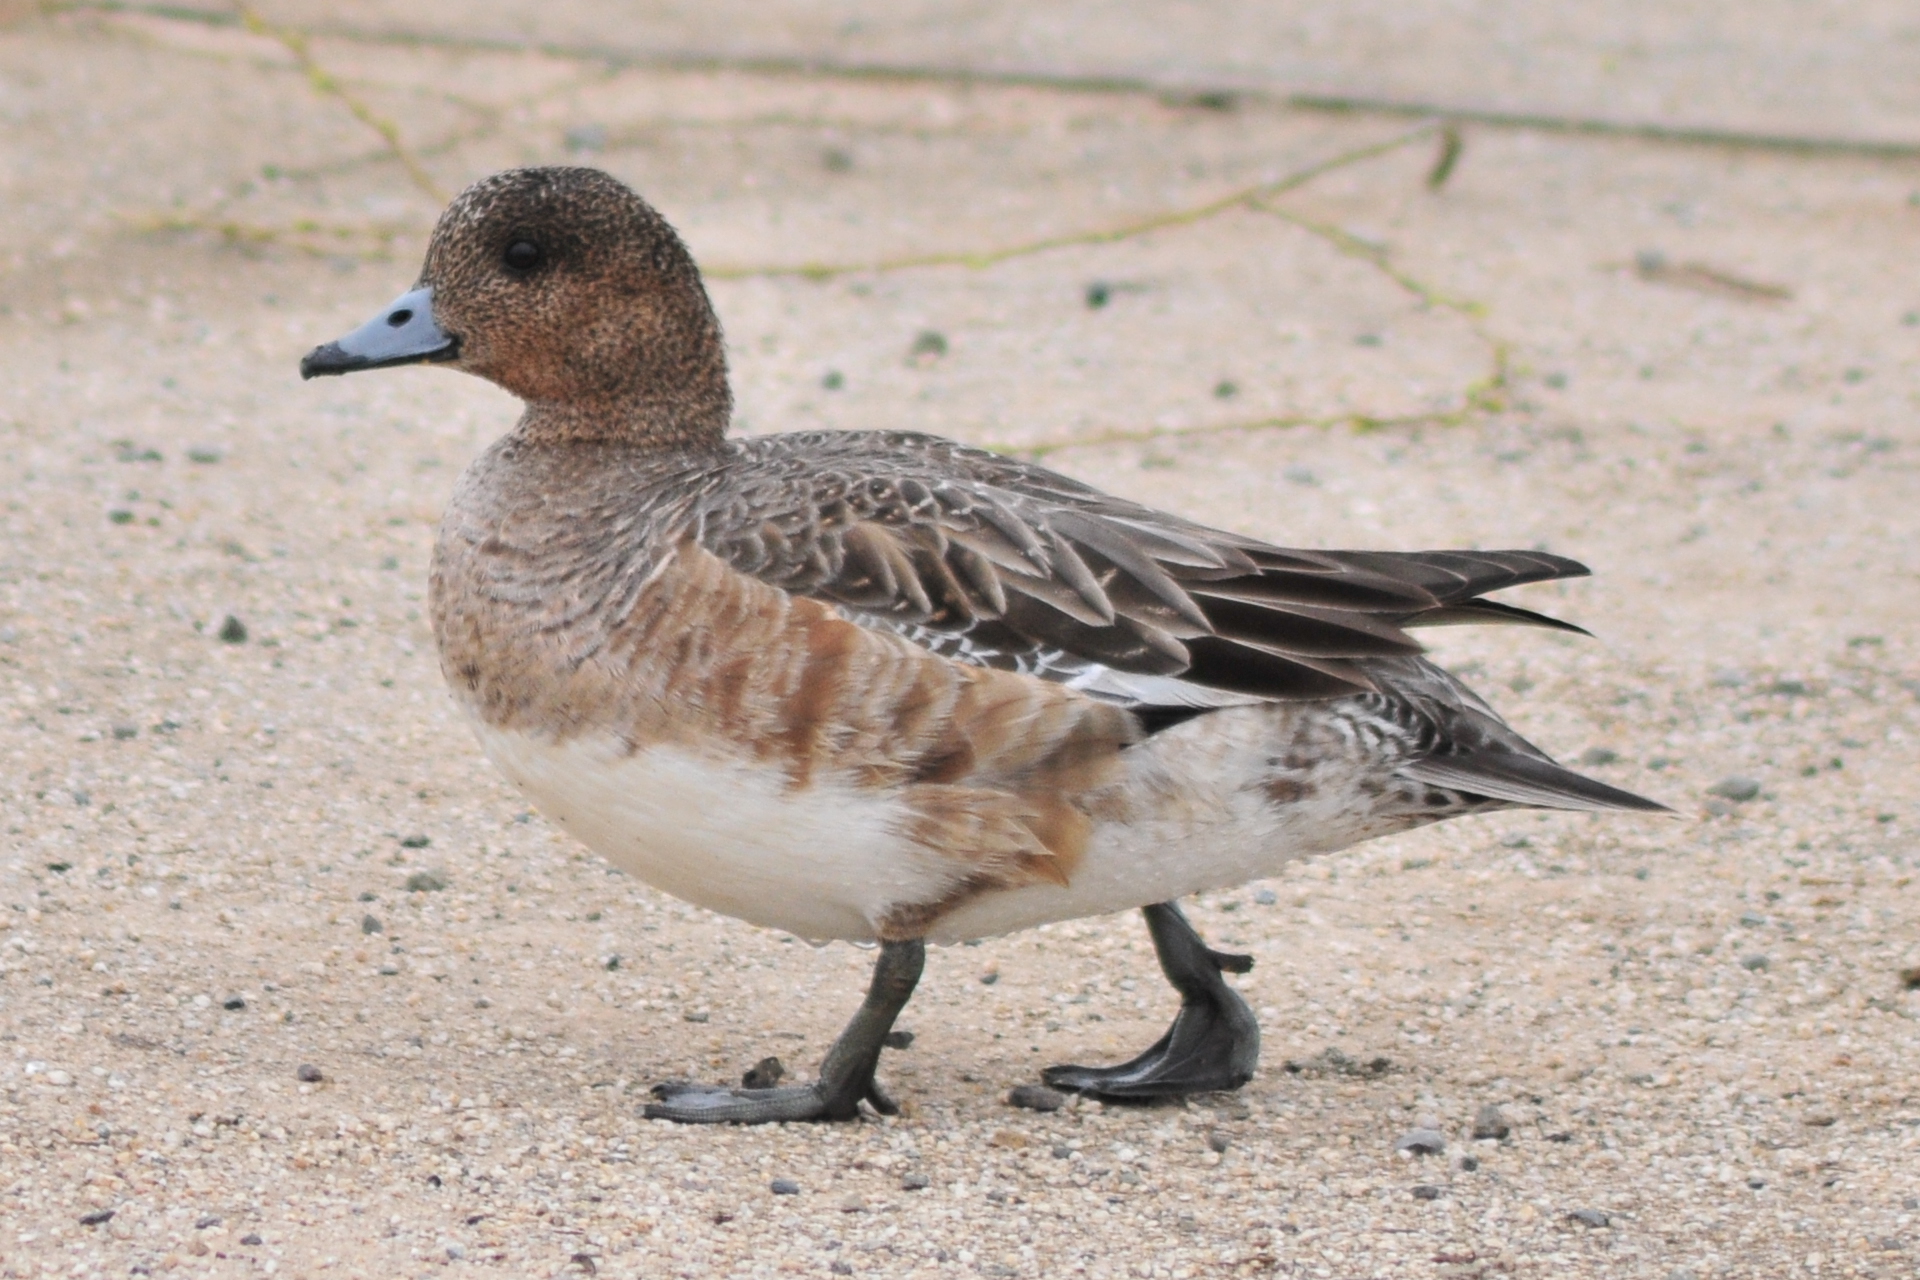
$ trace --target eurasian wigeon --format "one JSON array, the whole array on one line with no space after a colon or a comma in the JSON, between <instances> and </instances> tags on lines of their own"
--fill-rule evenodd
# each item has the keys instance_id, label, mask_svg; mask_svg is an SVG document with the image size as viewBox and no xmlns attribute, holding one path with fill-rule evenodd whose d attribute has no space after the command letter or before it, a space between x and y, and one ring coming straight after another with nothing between
<instances>
[{"instance_id":1,"label":"eurasian wigeon","mask_svg":"<svg viewBox=\"0 0 1920 1280\"><path fill-rule=\"evenodd\" d=\"M305 357L304 377L428 361L483 376L525 400L524 416L461 477L437 536L430 608L446 677L490 759L554 821L614 864L693 904L808 938L880 943L870 993L808 1086L754 1088L663 1084L647 1114L686 1122L839 1119L895 1108L874 1080L880 1048L921 973L925 946L1141 906L1182 1009L1166 1036L1129 1064L1048 1069L1049 1084L1115 1099L1238 1088L1254 1073L1260 1036L1252 1012L1222 976L1252 962L1206 948L1173 900L1274 874L1288 862L1449 817L1510 807L1656 811L1662 806L1565 770L1507 726L1483 700L1423 656L1412 628L1473 621L1576 628L1484 596L1495 589L1587 573L1575 561L1538 551L1370 552L1284 549L1115 498L1040 466L914 432L815 432L728 439L731 400L722 331L687 248L657 211L605 172L531 167L490 176L460 194L437 223L417 285L361 328Z\"/></svg>"}]
</instances>

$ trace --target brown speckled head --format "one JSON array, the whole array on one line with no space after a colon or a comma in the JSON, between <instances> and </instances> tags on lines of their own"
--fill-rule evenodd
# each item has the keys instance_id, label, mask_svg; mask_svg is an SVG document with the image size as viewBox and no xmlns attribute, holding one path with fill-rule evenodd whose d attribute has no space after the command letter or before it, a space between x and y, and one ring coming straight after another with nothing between
<instances>
[{"instance_id":1,"label":"brown speckled head","mask_svg":"<svg viewBox=\"0 0 1920 1280\"><path fill-rule=\"evenodd\" d=\"M508 170L474 183L452 201L433 231L419 284L432 289L433 320L458 343L457 367L492 381L529 402L525 431L556 438L617 438L677 445L719 439L726 429L731 406L720 328L690 254L666 220L629 188L605 172L575 166Z\"/></svg>"}]
</instances>

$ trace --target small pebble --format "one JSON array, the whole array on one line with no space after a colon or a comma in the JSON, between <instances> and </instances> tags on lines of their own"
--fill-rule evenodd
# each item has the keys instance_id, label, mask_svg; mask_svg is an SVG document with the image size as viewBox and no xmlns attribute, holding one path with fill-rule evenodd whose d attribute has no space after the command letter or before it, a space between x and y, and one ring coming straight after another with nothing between
<instances>
[{"instance_id":1,"label":"small pebble","mask_svg":"<svg viewBox=\"0 0 1920 1280\"><path fill-rule=\"evenodd\" d=\"M1270 906L1277 904L1278 900L1277 894L1271 889L1262 887L1253 893L1253 900L1257 905Z\"/></svg>"},{"instance_id":2,"label":"small pebble","mask_svg":"<svg viewBox=\"0 0 1920 1280\"><path fill-rule=\"evenodd\" d=\"M899 1029L888 1032L882 1042L886 1048L897 1050L905 1050L913 1044L915 1039L915 1033L908 1030Z\"/></svg>"},{"instance_id":3,"label":"small pebble","mask_svg":"<svg viewBox=\"0 0 1920 1280\"><path fill-rule=\"evenodd\" d=\"M796 1182L783 1178L775 1178L769 1184L770 1191L777 1196L794 1196L800 1194L800 1187Z\"/></svg>"},{"instance_id":4,"label":"small pebble","mask_svg":"<svg viewBox=\"0 0 1920 1280\"><path fill-rule=\"evenodd\" d=\"M1417 1200L1428 1201L1433 1201L1441 1198L1442 1189L1436 1185L1422 1184L1414 1186L1411 1190L1412 1197Z\"/></svg>"},{"instance_id":5,"label":"small pebble","mask_svg":"<svg viewBox=\"0 0 1920 1280\"><path fill-rule=\"evenodd\" d=\"M459 1260L465 1257L466 1253L465 1247L457 1243L451 1243L445 1246L446 1256L451 1260Z\"/></svg>"},{"instance_id":6,"label":"small pebble","mask_svg":"<svg viewBox=\"0 0 1920 1280\"><path fill-rule=\"evenodd\" d=\"M787 1072L783 1063L776 1057L770 1055L742 1074L742 1086L751 1089L766 1089L775 1087Z\"/></svg>"},{"instance_id":7,"label":"small pebble","mask_svg":"<svg viewBox=\"0 0 1920 1280\"><path fill-rule=\"evenodd\" d=\"M1052 1157L1058 1159L1070 1159L1072 1155L1072 1149L1068 1146L1064 1144L1054 1144L1049 1151Z\"/></svg>"},{"instance_id":8,"label":"small pebble","mask_svg":"<svg viewBox=\"0 0 1920 1280\"><path fill-rule=\"evenodd\" d=\"M82 1214L78 1220L82 1226L94 1226L101 1225L111 1220L115 1215L115 1209L101 1209Z\"/></svg>"},{"instance_id":9,"label":"small pebble","mask_svg":"<svg viewBox=\"0 0 1920 1280\"><path fill-rule=\"evenodd\" d=\"M903 1190L908 1192L923 1190L929 1187L930 1181L927 1175L917 1172L909 1172L902 1177L900 1186Z\"/></svg>"},{"instance_id":10,"label":"small pebble","mask_svg":"<svg viewBox=\"0 0 1920 1280\"><path fill-rule=\"evenodd\" d=\"M1464 1172L1476 1172L1481 1163L1477 1157L1469 1155L1460 1158L1458 1167Z\"/></svg>"},{"instance_id":11,"label":"small pebble","mask_svg":"<svg viewBox=\"0 0 1920 1280\"><path fill-rule=\"evenodd\" d=\"M228 1011L241 1011L247 1008L245 997L235 994L222 1001L222 1008Z\"/></svg>"},{"instance_id":12,"label":"small pebble","mask_svg":"<svg viewBox=\"0 0 1920 1280\"><path fill-rule=\"evenodd\" d=\"M979 980L983 985L994 985L999 979L999 974L997 970L990 970L980 975Z\"/></svg>"},{"instance_id":13,"label":"small pebble","mask_svg":"<svg viewBox=\"0 0 1920 1280\"><path fill-rule=\"evenodd\" d=\"M1223 1154L1230 1148L1230 1139L1224 1134L1216 1130L1209 1133L1207 1140L1207 1145L1213 1152Z\"/></svg>"},{"instance_id":14,"label":"small pebble","mask_svg":"<svg viewBox=\"0 0 1920 1280\"><path fill-rule=\"evenodd\" d=\"M376 935L384 932L384 927L381 921L375 916L371 914L364 914L360 924L361 930L364 935Z\"/></svg>"},{"instance_id":15,"label":"small pebble","mask_svg":"<svg viewBox=\"0 0 1920 1280\"><path fill-rule=\"evenodd\" d=\"M1707 789L1709 795L1739 803L1750 801L1759 795L1762 785L1756 780L1748 777L1733 775L1720 780Z\"/></svg>"},{"instance_id":16,"label":"small pebble","mask_svg":"<svg viewBox=\"0 0 1920 1280\"><path fill-rule=\"evenodd\" d=\"M119 740L130 740L138 737L140 730L137 724L122 722L111 725L111 732L114 739Z\"/></svg>"},{"instance_id":17,"label":"small pebble","mask_svg":"<svg viewBox=\"0 0 1920 1280\"><path fill-rule=\"evenodd\" d=\"M1066 1102L1066 1095L1043 1085L1023 1084L1012 1089L1007 1096L1007 1104L1020 1108L1043 1112L1058 1111Z\"/></svg>"},{"instance_id":18,"label":"small pebble","mask_svg":"<svg viewBox=\"0 0 1920 1280\"><path fill-rule=\"evenodd\" d=\"M852 1265L843 1260L836 1259L829 1263L829 1273L837 1275L853 1275Z\"/></svg>"},{"instance_id":19,"label":"small pebble","mask_svg":"<svg viewBox=\"0 0 1920 1280\"><path fill-rule=\"evenodd\" d=\"M693 1010L683 1013L683 1020L689 1023L703 1024L708 1022L711 1014L705 1010Z\"/></svg>"},{"instance_id":20,"label":"small pebble","mask_svg":"<svg viewBox=\"0 0 1920 1280\"><path fill-rule=\"evenodd\" d=\"M186 457L191 462L202 465L213 465L223 461L224 453L218 446L206 445L194 445L188 447L186 451Z\"/></svg>"},{"instance_id":21,"label":"small pebble","mask_svg":"<svg viewBox=\"0 0 1920 1280\"><path fill-rule=\"evenodd\" d=\"M263 1239L258 1233L250 1233L241 1237L239 1243L246 1246L258 1246L263 1243Z\"/></svg>"},{"instance_id":22,"label":"small pebble","mask_svg":"<svg viewBox=\"0 0 1920 1280\"><path fill-rule=\"evenodd\" d=\"M222 1216L215 1214L210 1214L197 1219L194 1225L196 1229L202 1230L219 1225L223 1222Z\"/></svg>"},{"instance_id":23,"label":"small pebble","mask_svg":"<svg viewBox=\"0 0 1920 1280\"><path fill-rule=\"evenodd\" d=\"M1609 1227L1611 1222L1610 1215L1603 1211L1595 1209L1580 1209L1568 1212L1567 1217L1588 1227L1597 1229Z\"/></svg>"},{"instance_id":24,"label":"small pebble","mask_svg":"<svg viewBox=\"0 0 1920 1280\"><path fill-rule=\"evenodd\" d=\"M1585 766L1603 766L1612 764L1618 761L1620 757L1618 752L1610 748L1602 746L1590 747L1581 754L1580 761Z\"/></svg>"},{"instance_id":25,"label":"small pebble","mask_svg":"<svg viewBox=\"0 0 1920 1280\"><path fill-rule=\"evenodd\" d=\"M1471 1133L1472 1138L1476 1140L1504 1140L1510 1135L1511 1128L1497 1104L1489 1103L1483 1105L1476 1114Z\"/></svg>"},{"instance_id":26,"label":"small pebble","mask_svg":"<svg viewBox=\"0 0 1920 1280\"><path fill-rule=\"evenodd\" d=\"M430 837L423 834L413 834L405 837L400 840L401 847L409 849L416 849L429 847L431 843Z\"/></svg>"},{"instance_id":27,"label":"small pebble","mask_svg":"<svg viewBox=\"0 0 1920 1280\"><path fill-rule=\"evenodd\" d=\"M1740 962L1743 968L1750 971L1759 972L1767 970L1771 964L1768 956L1764 954L1752 954L1742 958Z\"/></svg>"},{"instance_id":28,"label":"small pebble","mask_svg":"<svg viewBox=\"0 0 1920 1280\"><path fill-rule=\"evenodd\" d=\"M391 964L384 964L379 967L377 971L380 976L398 976L400 972L399 968L395 965Z\"/></svg>"},{"instance_id":29,"label":"small pebble","mask_svg":"<svg viewBox=\"0 0 1920 1280\"><path fill-rule=\"evenodd\" d=\"M1336 1075L1370 1078L1382 1076L1393 1070L1393 1062L1385 1056L1377 1056L1363 1061L1352 1057L1336 1047L1329 1047L1313 1057L1305 1060L1287 1060L1282 1068L1291 1074Z\"/></svg>"},{"instance_id":30,"label":"small pebble","mask_svg":"<svg viewBox=\"0 0 1920 1280\"><path fill-rule=\"evenodd\" d=\"M318 1083L324 1080L323 1072L315 1065L310 1063L301 1063L296 1070L296 1079L303 1083Z\"/></svg>"},{"instance_id":31,"label":"small pebble","mask_svg":"<svg viewBox=\"0 0 1920 1280\"><path fill-rule=\"evenodd\" d=\"M1445 1135L1436 1129L1417 1128L1408 1131L1399 1138L1394 1145L1395 1152L1407 1152L1421 1156L1442 1154L1445 1150L1446 1142Z\"/></svg>"},{"instance_id":32,"label":"small pebble","mask_svg":"<svg viewBox=\"0 0 1920 1280\"><path fill-rule=\"evenodd\" d=\"M243 644L249 639L248 627L236 616L228 613L223 619L216 634L220 641L230 644Z\"/></svg>"},{"instance_id":33,"label":"small pebble","mask_svg":"<svg viewBox=\"0 0 1920 1280\"><path fill-rule=\"evenodd\" d=\"M405 882L405 888L410 892L438 892L448 888L448 880L440 873L433 871L421 871L410 875Z\"/></svg>"}]
</instances>

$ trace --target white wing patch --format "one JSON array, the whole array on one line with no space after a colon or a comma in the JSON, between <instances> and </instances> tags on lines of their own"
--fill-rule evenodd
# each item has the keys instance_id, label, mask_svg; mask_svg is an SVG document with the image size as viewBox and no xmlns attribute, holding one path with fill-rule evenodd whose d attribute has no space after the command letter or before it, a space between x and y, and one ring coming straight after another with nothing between
<instances>
[{"instance_id":1,"label":"white wing patch","mask_svg":"<svg viewBox=\"0 0 1920 1280\"><path fill-rule=\"evenodd\" d=\"M1175 676L1124 672L1058 649L1034 648L1016 650L981 643L967 633L946 631L915 624L905 624L848 609L840 609L842 616L861 626L898 635L935 654L963 664L1016 672L1064 685L1105 701L1128 707L1172 707L1204 709L1259 704L1267 699L1231 691L1200 686Z\"/></svg>"},{"instance_id":2,"label":"white wing patch","mask_svg":"<svg viewBox=\"0 0 1920 1280\"><path fill-rule=\"evenodd\" d=\"M1123 672L1098 664L1088 664L1081 672L1064 681L1067 686L1103 700L1129 706L1216 708L1261 703L1263 699L1232 691L1211 688L1190 683L1177 677Z\"/></svg>"}]
</instances>

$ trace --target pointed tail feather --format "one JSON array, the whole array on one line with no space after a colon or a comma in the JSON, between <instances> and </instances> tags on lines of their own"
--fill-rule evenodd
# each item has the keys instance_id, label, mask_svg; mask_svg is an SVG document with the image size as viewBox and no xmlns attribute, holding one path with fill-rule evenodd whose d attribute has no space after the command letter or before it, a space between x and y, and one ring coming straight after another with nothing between
<instances>
[{"instance_id":1,"label":"pointed tail feather","mask_svg":"<svg viewBox=\"0 0 1920 1280\"><path fill-rule=\"evenodd\" d=\"M1442 606L1402 620L1400 626L1408 628L1455 625L1497 624L1526 625L1558 630L1585 636L1592 635L1585 628L1535 611L1500 602L1477 599L1457 604Z\"/></svg>"},{"instance_id":2,"label":"pointed tail feather","mask_svg":"<svg viewBox=\"0 0 1920 1280\"><path fill-rule=\"evenodd\" d=\"M1673 812L1669 807L1581 775L1545 759L1506 751L1486 751L1467 754L1429 757L1402 767L1396 772L1424 783L1525 806L1563 810Z\"/></svg>"}]
</instances>

